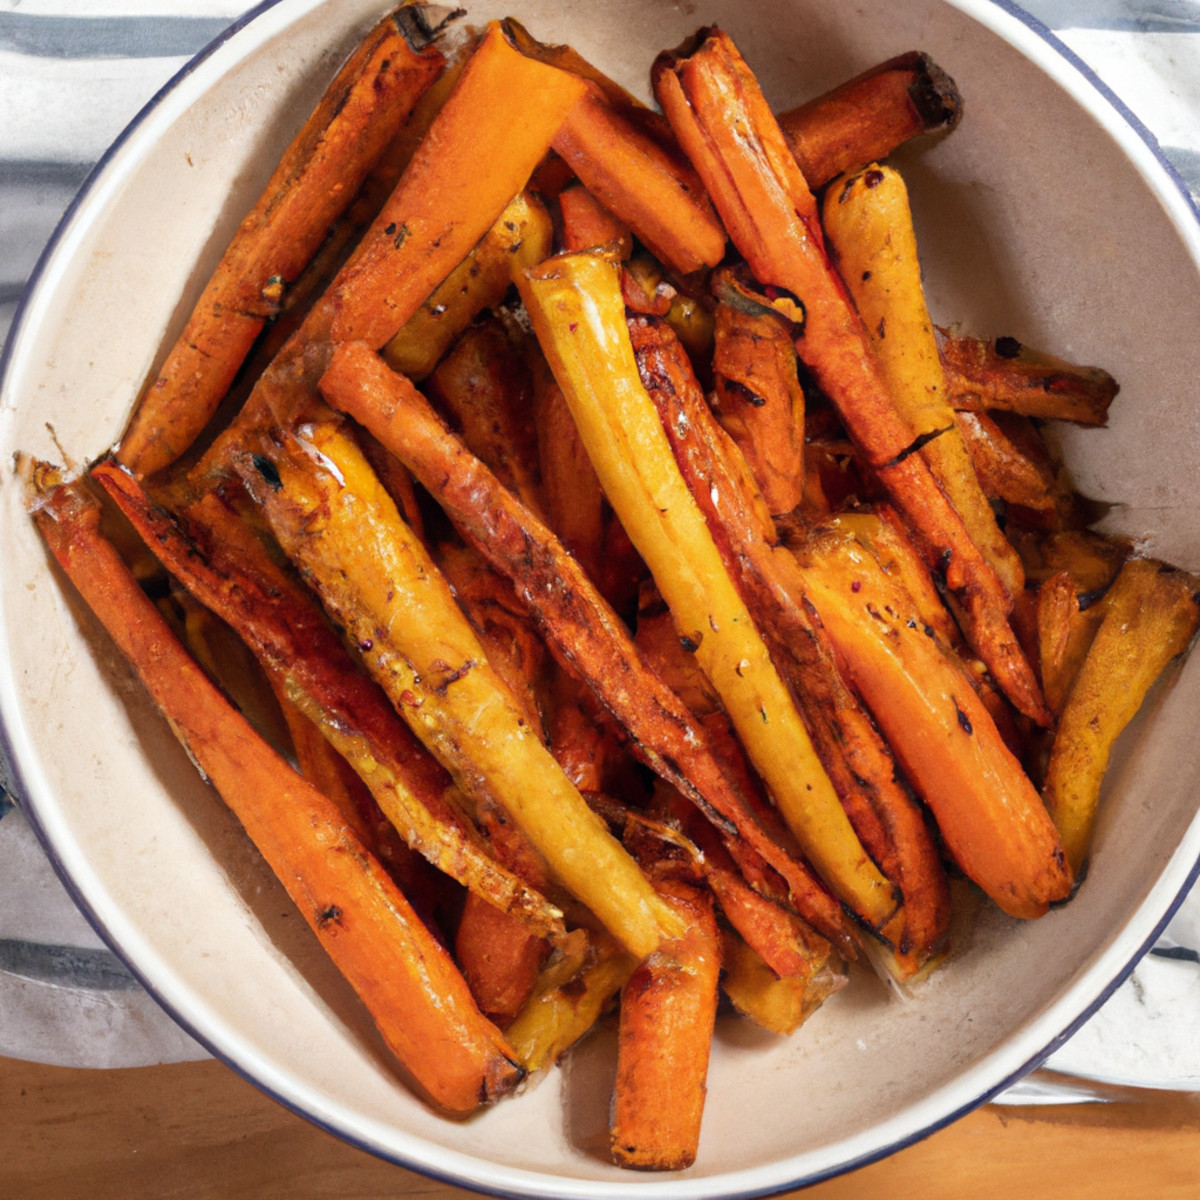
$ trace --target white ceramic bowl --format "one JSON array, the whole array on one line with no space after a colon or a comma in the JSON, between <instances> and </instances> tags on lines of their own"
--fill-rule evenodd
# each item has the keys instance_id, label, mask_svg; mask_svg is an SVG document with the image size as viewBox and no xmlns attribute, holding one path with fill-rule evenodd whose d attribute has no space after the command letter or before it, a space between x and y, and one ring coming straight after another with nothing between
<instances>
[{"instance_id":1,"label":"white ceramic bowl","mask_svg":"<svg viewBox=\"0 0 1200 1200\"><path fill-rule=\"evenodd\" d=\"M9 348L0 416L0 709L6 741L31 817L67 883L100 930L175 1017L221 1058L313 1121L380 1155L465 1185L512 1195L712 1197L766 1193L831 1175L915 1140L993 1095L1061 1041L1114 987L1165 921L1200 858L1200 771L1192 716L1200 703L1200 661L1192 661L1129 730L1109 777L1090 878L1070 905L1030 925L986 913L967 952L905 1003L864 977L833 999L792 1040L776 1040L735 1021L718 1029L699 1164L679 1177L622 1174L604 1160L612 1043L600 1035L530 1093L457 1125L433 1115L400 1083L364 1016L218 800L205 787L43 553L10 468L14 449L77 462L93 458L119 435L135 393L288 137L353 39L384 7L383 0L279 0L211 47L166 90L107 155L44 258ZM981 0L711 1L702 10L664 0L527 0L512 9L541 39L570 41L614 76L641 90L652 55L714 20L732 32L777 106L787 107L896 52L924 48L958 80L967 115L954 135L900 155L914 199L934 315L1110 368L1124 385L1106 431L1065 431L1063 443L1081 489L1118 505L1111 523L1177 564L1200 568L1200 508L1193 493L1200 445L1192 394L1200 375L1200 227L1170 172L1100 87L1010 7ZM472 19L503 14L484 1L471 6Z\"/></svg>"}]
</instances>

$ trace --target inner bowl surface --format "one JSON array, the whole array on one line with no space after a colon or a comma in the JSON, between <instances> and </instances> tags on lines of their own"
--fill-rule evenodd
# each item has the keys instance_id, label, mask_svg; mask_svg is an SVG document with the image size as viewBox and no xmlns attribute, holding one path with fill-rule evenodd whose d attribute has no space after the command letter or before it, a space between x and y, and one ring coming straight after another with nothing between
<instances>
[{"instance_id":1,"label":"inner bowl surface","mask_svg":"<svg viewBox=\"0 0 1200 1200\"><path fill-rule=\"evenodd\" d=\"M966 950L903 1001L861 972L794 1037L782 1042L737 1021L718 1028L698 1164L677 1177L634 1177L605 1162L613 1042L601 1032L530 1092L458 1125L434 1115L403 1086L365 1016L218 799L209 791L44 554L10 465L17 449L69 464L87 462L117 439L136 393L288 139L354 40L386 7L377 0L280 0L195 62L115 146L52 246L13 335L0 406L0 639L0 715L30 815L82 907L170 1011L217 1054L310 1119L381 1155L469 1186L518 1195L711 1197L762 1193L813 1180L875 1157L942 1124L996 1092L1059 1042L1115 985L1168 916L1200 857L1193 719L1200 697L1200 667L1190 663L1159 691L1123 739L1109 777L1090 875L1072 903L1025 925L986 909ZM1095 87L1010 11L982 0L869 0L837 7L814 0L715 1L702 12L664 0L594 4L530 0L510 9L543 41L567 41L641 94L652 57L712 21L731 32L777 108L787 108L898 52L921 47L956 79L967 101L963 123L950 137L913 146L896 157L912 192L933 318L1107 367L1123 384L1105 431L1063 430L1061 440L1081 491L1115 505L1108 523L1179 566L1200 568L1200 516L1192 494L1199 441L1191 393L1200 372L1197 223L1164 166ZM475 23L511 10L471 3Z\"/></svg>"}]
</instances>

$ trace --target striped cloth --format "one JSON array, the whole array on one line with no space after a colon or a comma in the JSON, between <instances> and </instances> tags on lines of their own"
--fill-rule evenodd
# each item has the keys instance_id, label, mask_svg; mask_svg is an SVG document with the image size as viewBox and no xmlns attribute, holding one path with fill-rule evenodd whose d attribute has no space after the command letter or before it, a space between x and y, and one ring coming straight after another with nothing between
<instances>
[{"instance_id":1,"label":"striped cloth","mask_svg":"<svg viewBox=\"0 0 1200 1200\"><path fill-rule=\"evenodd\" d=\"M252 7L246 0L0 0L0 343L6 338L27 280L59 219L96 161L133 116L204 45ZM115 1066L187 1059L205 1053L166 1018L85 924L54 877L20 811L5 800L6 767L0 763L0 1053L66 1065ZM1027 0L1023 8L1093 70L1152 134L1195 195L1200 190L1200 0ZM1193 969L1200 940L1200 896L1192 896L1157 951L1086 1027L1050 1060L1053 1067L1088 1075L1088 1064L1134 1046L1144 1082L1160 1084L1186 1077L1200 1089L1200 974ZM1149 1031L1139 1040L1138 1025L1171 1028L1175 1041L1167 1047ZM1162 973L1180 960L1192 969L1186 978ZM1025 1102L1037 1099L1028 1089L1012 1095Z\"/></svg>"}]
</instances>

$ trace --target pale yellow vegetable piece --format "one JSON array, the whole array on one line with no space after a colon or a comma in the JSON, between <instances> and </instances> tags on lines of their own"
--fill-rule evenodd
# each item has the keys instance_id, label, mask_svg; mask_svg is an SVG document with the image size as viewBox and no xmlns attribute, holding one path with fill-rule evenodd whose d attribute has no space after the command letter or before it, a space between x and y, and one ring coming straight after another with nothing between
<instances>
[{"instance_id":1,"label":"pale yellow vegetable piece","mask_svg":"<svg viewBox=\"0 0 1200 1200\"><path fill-rule=\"evenodd\" d=\"M1200 613L1197 601L1198 578L1150 559L1127 560L1103 602L1105 614L1066 700L1051 751L1043 791L1044 801L1059 830L1069 862L1077 872L1087 858L1103 779L1114 741L1140 707L1148 691L1172 659L1185 651L1196 631Z\"/></svg>"},{"instance_id":2,"label":"pale yellow vegetable piece","mask_svg":"<svg viewBox=\"0 0 1200 1200\"><path fill-rule=\"evenodd\" d=\"M823 224L841 274L863 320L896 407L912 427L914 442L965 524L972 539L996 571L1011 596L1019 594L1024 583L1020 560L1000 529L980 485L948 399L944 372L922 285L918 250L906 186L900 174L892 167L873 165L833 183L826 193L822 211Z\"/></svg>"},{"instance_id":3,"label":"pale yellow vegetable piece","mask_svg":"<svg viewBox=\"0 0 1200 1200\"><path fill-rule=\"evenodd\" d=\"M422 543L404 522L358 448L337 422L309 423L271 443L247 464L244 476L255 491L276 537L319 593L327 609L357 645L367 666L414 731L469 796L497 801L522 828L565 888L586 905L622 944L639 959L652 952L664 937L675 936L681 922L597 815L593 813L521 713L510 690L488 661L477 637Z\"/></svg>"}]
</instances>

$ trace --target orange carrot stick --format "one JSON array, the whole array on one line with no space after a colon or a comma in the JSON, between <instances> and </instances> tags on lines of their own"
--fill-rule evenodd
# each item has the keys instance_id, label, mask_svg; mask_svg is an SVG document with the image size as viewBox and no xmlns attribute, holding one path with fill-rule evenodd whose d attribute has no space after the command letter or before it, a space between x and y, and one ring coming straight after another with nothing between
<instances>
[{"instance_id":1,"label":"orange carrot stick","mask_svg":"<svg viewBox=\"0 0 1200 1200\"><path fill-rule=\"evenodd\" d=\"M715 413L745 455L772 514L788 514L802 501L804 486L804 393L797 373L796 356L789 324L777 313L767 310L752 313L731 300L717 304L713 361Z\"/></svg>"},{"instance_id":2,"label":"orange carrot stick","mask_svg":"<svg viewBox=\"0 0 1200 1200\"><path fill-rule=\"evenodd\" d=\"M192 444L213 414L265 323L278 311L285 290L315 254L338 215L350 205L373 166L445 63L440 51L424 44L415 16L419 8L401 8L378 24L344 65L274 171L256 205L242 223L200 297L185 328L155 378L145 389L118 449L118 457L142 477L169 465Z\"/></svg>"},{"instance_id":3,"label":"orange carrot stick","mask_svg":"<svg viewBox=\"0 0 1200 1200\"><path fill-rule=\"evenodd\" d=\"M948 131L959 122L963 104L953 80L926 55L915 51L897 56L866 71L830 91L778 116L780 127L808 183L818 189L838 175L857 170L883 158L905 142L921 134Z\"/></svg>"},{"instance_id":4,"label":"orange carrot stick","mask_svg":"<svg viewBox=\"0 0 1200 1200\"><path fill-rule=\"evenodd\" d=\"M726 237L698 178L682 156L669 154L660 143L644 133L607 101L600 89L594 85L572 109L554 138L553 147L597 199L626 224L663 263L682 274L717 265L724 256Z\"/></svg>"},{"instance_id":5,"label":"orange carrot stick","mask_svg":"<svg viewBox=\"0 0 1200 1200\"><path fill-rule=\"evenodd\" d=\"M680 1170L695 1162L706 1089L705 1084L717 1007L720 966L720 940L709 894L683 881L666 878L657 885L686 920L687 933L664 946L639 966L624 987L621 999L617 1073L614 1092L611 1144L614 1158L620 1165L646 1170Z\"/></svg>"},{"instance_id":6,"label":"orange carrot stick","mask_svg":"<svg viewBox=\"0 0 1200 1200\"><path fill-rule=\"evenodd\" d=\"M582 79L524 56L510 44L499 24L492 24L464 69L458 83L355 259L335 284L331 336L334 341L365 340L375 348L382 347L417 310L429 293L486 233L512 198L520 192L548 149L563 120L588 87Z\"/></svg>"},{"instance_id":7,"label":"orange carrot stick","mask_svg":"<svg viewBox=\"0 0 1200 1200\"><path fill-rule=\"evenodd\" d=\"M347 826L339 810L289 766L229 704L182 647L99 528L99 504L78 484L56 486L52 473L42 469L33 515L56 559L130 663L196 763L231 808L324 947L370 1011L386 1043L438 1108L460 1116L514 1089L523 1075L499 1031L479 1012L458 970L381 866Z\"/></svg>"}]
</instances>

